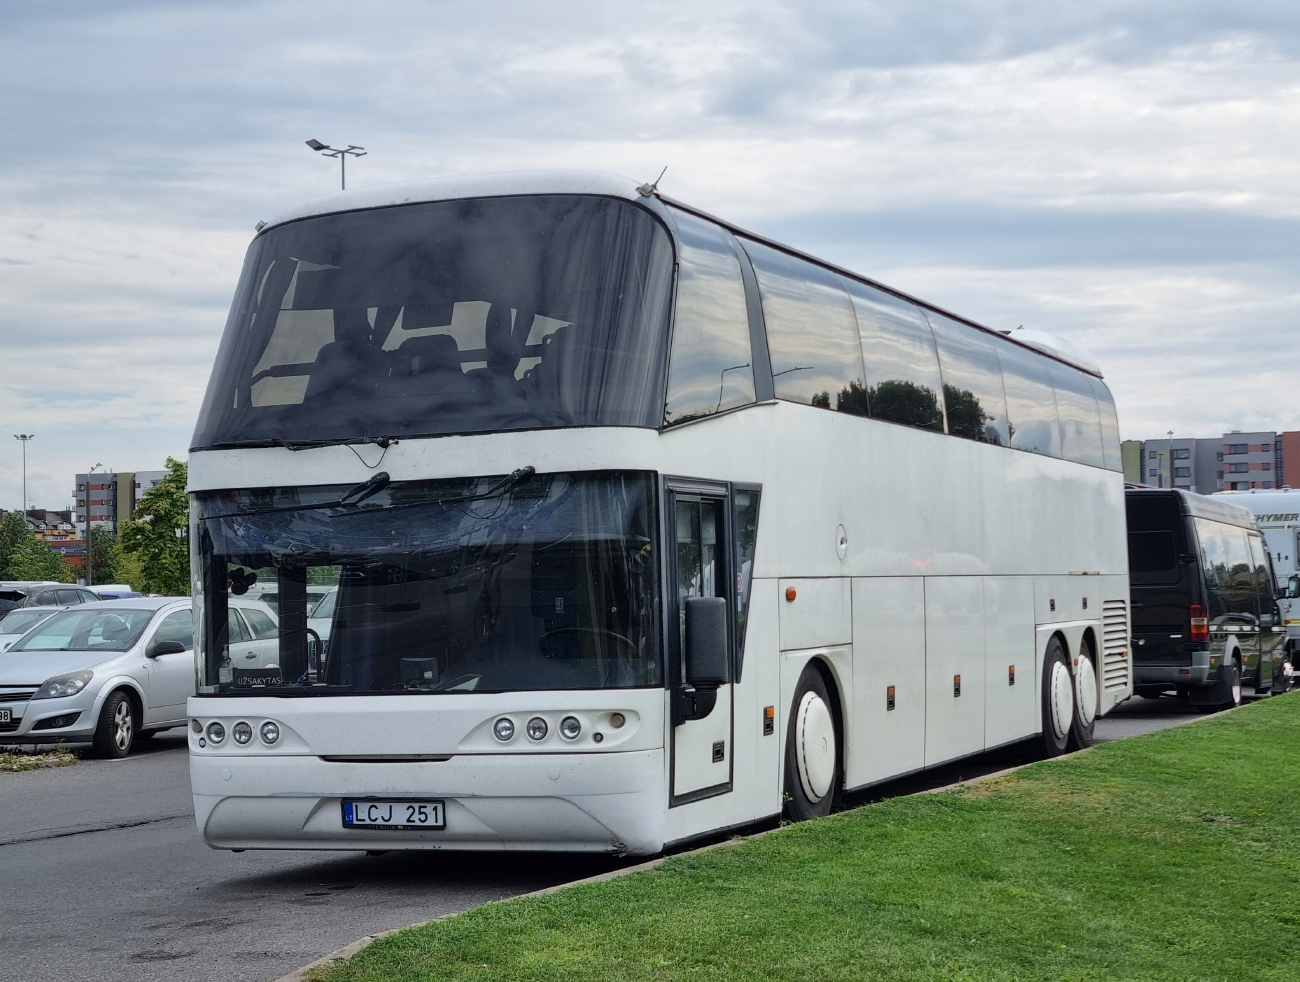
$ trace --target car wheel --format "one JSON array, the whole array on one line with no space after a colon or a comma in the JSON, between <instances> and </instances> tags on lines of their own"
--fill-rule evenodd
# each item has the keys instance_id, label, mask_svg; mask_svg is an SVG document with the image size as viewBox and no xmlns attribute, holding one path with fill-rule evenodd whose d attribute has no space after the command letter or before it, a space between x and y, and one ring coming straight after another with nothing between
<instances>
[{"instance_id":1,"label":"car wheel","mask_svg":"<svg viewBox=\"0 0 1300 982\"><path fill-rule=\"evenodd\" d=\"M1073 720L1071 725L1069 745L1071 749L1083 749L1093 744L1097 701L1096 672L1092 651L1087 642L1083 642L1080 648L1073 689L1075 698Z\"/></svg>"},{"instance_id":2,"label":"car wheel","mask_svg":"<svg viewBox=\"0 0 1300 982\"><path fill-rule=\"evenodd\" d=\"M1042 679L1042 721L1041 740L1044 756L1057 757L1068 749L1073 724L1075 700L1073 680L1067 666L1064 647L1059 638L1054 637L1049 643L1044 659Z\"/></svg>"},{"instance_id":3,"label":"car wheel","mask_svg":"<svg viewBox=\"0 0 1300 982\"><path fill-rule=\"evenodd\" d=\"M784 814L789 820L799 821L830 814L839 786L841 773L837 729L832 702L824 678L816 668L809 664L800 677L793 702L787 734Z\"/></svg>"},{"instance_id":4,"label":"car wheel","mask_svg":"<svg viewBox=\"0 0 1300 982\"><path fill-rule=\"evenodd\" d=\"M1223 703L1221 708L1228 709L1237 708L1242 704L1243 690L1241 679L1241 667L1239 661L1234 657L1230 666L1229 680L1225 693L1227 701Z\"/></svg>"},{"instance_id":5,"label":"car wheel","mask_svg":"<svg viewBox=\"0 0 1300 982\"><path fill-rule=\"evenodd\" d=\"M130 753L136 734L136 723L134 706L127 693L120 690L111 694L103 706L93 740L93 749L98 757L123 759Z\"/></svg>"}]
</instances>

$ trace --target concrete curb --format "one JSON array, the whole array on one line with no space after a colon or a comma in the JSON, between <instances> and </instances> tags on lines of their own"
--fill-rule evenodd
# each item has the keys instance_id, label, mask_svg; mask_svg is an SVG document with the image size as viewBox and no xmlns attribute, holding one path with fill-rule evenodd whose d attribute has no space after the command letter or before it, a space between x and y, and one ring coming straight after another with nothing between
<instances>
[{"instance_id":1,"label":"concrete curb","mask_svg":"<svg viewBox=\"0 0 1300 982\"><path fill-rule=\"evenodd\" d=\"M723 847L738 846L783 830L789 826L779 826L744 836L736 836L695 849L666 856L660 856L643 863L564 883L488 903L501 903L520 899L544 896L581 885L602 882L656 868L666 860L683 856L695 856ZM272 982L305 982L309 972L332 962L353 956L376 940L409 928L418 927L459 916L481 905L461 910L362 938L286 975L277 978ZM1030 762L987 774L919 792L919 794L934 794L964 786L971 786L1008 775L1037 762ZM1085 753L1094 748L1090 747L1080 753Z\"/></svg>"}]
</instances>

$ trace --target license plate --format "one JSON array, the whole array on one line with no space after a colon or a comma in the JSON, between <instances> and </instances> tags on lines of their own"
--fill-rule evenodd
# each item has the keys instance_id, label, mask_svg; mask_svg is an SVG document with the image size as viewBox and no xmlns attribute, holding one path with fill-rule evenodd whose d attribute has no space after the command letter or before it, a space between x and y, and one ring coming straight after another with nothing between
<instances>
[{"instance_id":1,"label":"license plate","mask_svg":"<svg viewBox=\"0 0 1300 982\"><path fill-rule=\"evenodd\" d=\"M427 829L440 830L445 828L444 801L440 800L382 799L357 799L342 801L342 819L344 828L354 828L384 830L414 830Z\"/></svg>"},{"instance_id":2,"label":"license plate","mask_svg":"<svg viewBox=\"0 0 1300 982\"><path fill-rule=\"evenodd\" d=\"M0 709L0 723L7 723L11 722L11 709Z\"/></svg>"}]
</instances>

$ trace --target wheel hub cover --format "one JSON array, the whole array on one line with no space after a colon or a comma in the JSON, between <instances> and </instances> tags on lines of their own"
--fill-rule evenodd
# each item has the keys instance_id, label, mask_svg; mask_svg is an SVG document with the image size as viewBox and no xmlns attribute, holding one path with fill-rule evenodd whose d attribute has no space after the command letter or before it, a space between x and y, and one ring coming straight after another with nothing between
<instances>
[{"instance_id":1,"label":"wheel hub cover","mask_svg":"<svg viewBox=\"0 0 1300 982\"><path fill-rule=\"evenodd\" d=\"M1058 661L1053 665L1050 683L1050 704L1053 727L1057 738L1063 738L1069 733L1073 718L1073 709L1074 699L1072 682L1068 669Z\"/></svg>"},{"instance_id":2,"label":"wheel hub cover","mask_svg":"<svg viewBox=\"0 0 1300 982\"><path fill-rule=\"evenodd\" d=\"M1092 725L1095 715L1097 696L1095 668L1091 660L1086 657L1081 657L1077 669L1077 682L1078 706L1080 717L1085 726Z\"/></svg>"},{"instance_id":3,"label":"wheel hub cover","mask_svg":"<svg viewBox=\"0 0 1300 982\"><path fill-rule=\"evenodd\" d=\"M815 692L806 692L800 703L796 720L795 747L799 777L804 793L811 802L821 801L831 788L836 760L835 736L833 718L825 702Z\"/></svg>"}]
</instances>

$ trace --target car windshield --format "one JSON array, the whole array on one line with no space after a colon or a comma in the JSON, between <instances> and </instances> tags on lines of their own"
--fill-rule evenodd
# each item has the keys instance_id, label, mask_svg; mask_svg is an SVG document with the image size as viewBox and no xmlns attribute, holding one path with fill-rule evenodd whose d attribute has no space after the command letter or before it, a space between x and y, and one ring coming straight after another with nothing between
<instances>
[{"instance_id":1,"label":"car windshield","mask_svg":"<svg viewBox=\"0 0 1300 982\"><path fill-rule=\"evenodd\" d=\"M0 616L0 634L23 634L57 611L33 609L15 609L6 614Z\"/></svg>"},{"instance_id":2,"label":"car windshield","mask_svg":"<svg viewBox=\"0 0 1300 982\"><path fill-rule=\"evenodd\" d=\"M536 475L393 483L358 506L311 507L336 502L348 487L207 492L194 495L202 582L198 597L200 693L254 693L275 685L281 694L412 693L632 687L660 685L658 560L654 546L655 502L653 477L642 472ZM280 611L274 637L257 637L227 611L257 582L277 584ZM325 636L308 623L308 591L337 586L322 602L335 604L332 630Z\"/></svg>"},{"instance_id":3,"label":"car windshield","mask_svg":"<svg viewBox=\"0 0 1300 982\"><path fill-rule=\"evenodd\" d=\"M337 589L330 592L313 607L310 615L312 619L317 619L332 618L335 610L337 597Z\"/></svg>"},{"instance_id":4,"label":"car windshield","mask_svg":"<svg viewBox=\"0 0 1300 982\"><path fill-rule=\"evenodd\" d=\"M673 262L669 233L647 210L629 202L590 195L540 195L424 203L322 216L285 224L258 236L250 250L192 443L195 449L237 445L295 444L585 425L657 426L661 422Z\"/></svg>"},{"instance_id":5,"label":"car windshield","mask_svg":"<svg viewBox=\"0 0 1300 982\"><path fill-rule=\"evenodd\" d=\"M56 613L12 646L8 652L35 651L125 651L137 642L154 615L155 611L113 608L87 609L83 608Z\"/></svg>"}]
</instances>

